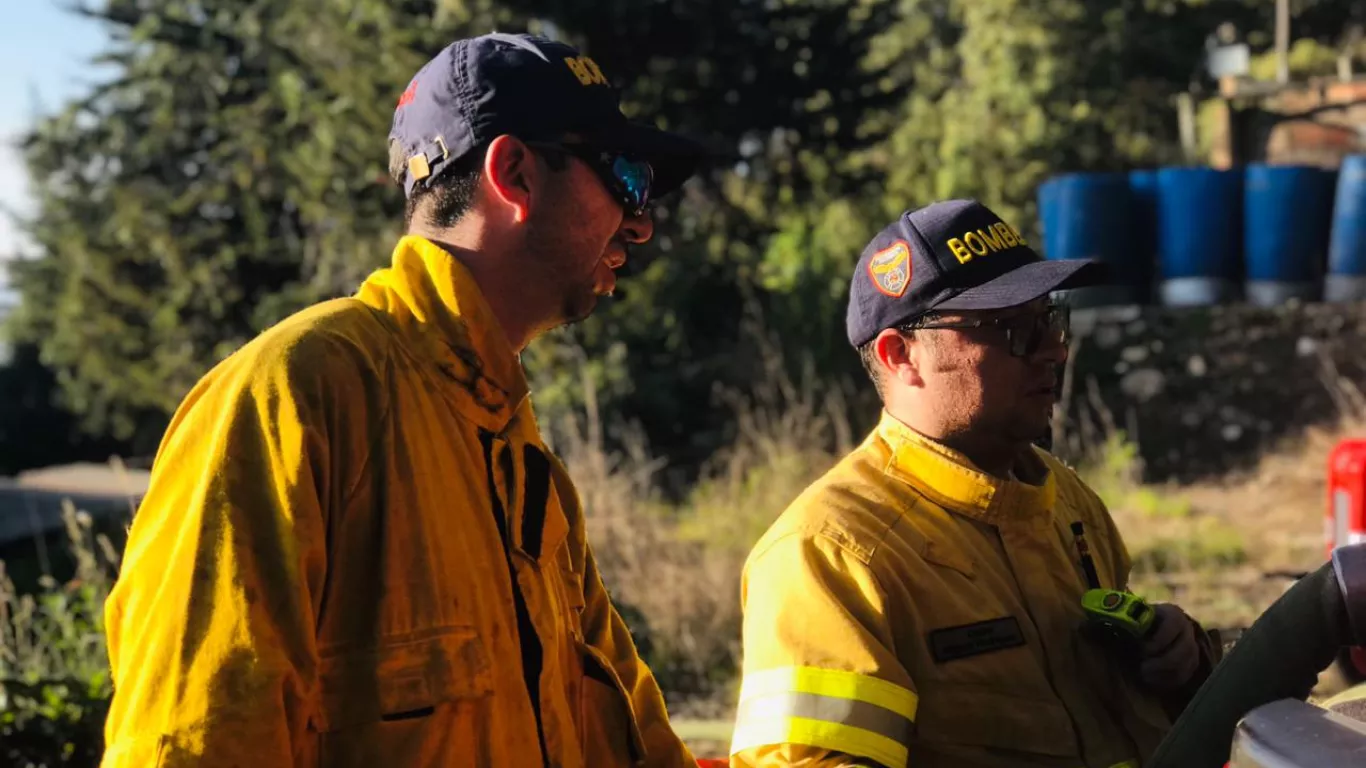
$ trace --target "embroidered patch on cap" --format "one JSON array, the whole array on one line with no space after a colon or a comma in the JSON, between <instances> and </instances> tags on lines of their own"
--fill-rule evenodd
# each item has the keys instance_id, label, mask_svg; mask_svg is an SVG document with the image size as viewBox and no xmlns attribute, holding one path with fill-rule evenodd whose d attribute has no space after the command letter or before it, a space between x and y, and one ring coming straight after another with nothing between
<instances>
[{"instance_id":1,"label":"embroidered patch on cap","mask_svg":"<svg viewBox=\"0 0 1366 768\"><path fill-rule=\"evenodd\" d=\"M909 245L904 241L899 240L892 245L875 253L867 264L870 277L879 291L890 297L899 298L904 294L910 282L911 274L910 251Z\"/></svg>"}]
</instances>

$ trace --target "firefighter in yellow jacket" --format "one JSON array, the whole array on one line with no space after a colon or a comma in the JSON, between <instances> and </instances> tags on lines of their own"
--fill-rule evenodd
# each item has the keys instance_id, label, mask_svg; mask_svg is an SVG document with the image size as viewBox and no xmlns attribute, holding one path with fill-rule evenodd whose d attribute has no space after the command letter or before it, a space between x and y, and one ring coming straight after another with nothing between
<instances>
[{"instance_id":1,"label":"firefighter in yellow jacket","mask_svg":"<svg viewBox=\"0 0 1366 768\"><path fill-rule=\"evenodd\" d=\"M105 610L115 692L106 728L106 768L290 766L693 766L695 761L670 727L661 694L606 593L585 536L583 513L574 486L537 431L519 353L535 335L586 316L612 288L628 247L653 235L646 200L679 187L704 158L699 144L625 120L616 93L593 60L560 43L524 35L491 34L451 44L418 72L399 100L390 137L390 167L408 195L408 233L354 295L306 309L259 336L209 372L179 407L157 454L149 490L133 521L123 569Z\"/></svg>"},{"instance_id":2,"label":"firefighter in yellow jacket","mask_svg":"<svg viewBox=\"0 0 1366 768\"><path fill-rule=\"evenodd\" d=\"M1153 632L1127 650L1084 631L1081 598L1088 587L1070 526L1079 521L1103 587L1125 589L1131 565L1124 544L1100 499L1057 459L1030 444L1048 430L1058 364L1065 360L1066 309L1050 303L1050 293L1096 280L1098 265L1082 261L1043 261L1019 232L977 201L955 199L907 212L868 243L853 275L846 327L883 399L881 421L860 446L795 500L752 549L743 573L743 680L731 747L732 766L852 766L987 768L1115 768L1140 766L1217 659L1217 644L1175 605L1158 604Z\"/></svg>"}]
</instances>

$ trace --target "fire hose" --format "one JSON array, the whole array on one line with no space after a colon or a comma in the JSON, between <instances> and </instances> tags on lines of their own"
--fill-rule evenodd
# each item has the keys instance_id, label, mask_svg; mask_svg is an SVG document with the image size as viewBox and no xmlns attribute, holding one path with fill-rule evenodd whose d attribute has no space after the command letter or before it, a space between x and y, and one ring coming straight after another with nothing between
<instances>
[{"instance_id":1,"label":"fire hose","mask_svg":"<svg viewBox=\"0 0 1366 768\"><path fill-rule=\"evenodd\" d=\"M1297 582L1251 625L1205 681L1146 765L1151 768L1221 768L1229 759L1234 733L1243 717L1258 707L1284 699L1306 700L1320 672L1329 666L1343 646L1366 646L1366 543L1335 548L1329 561Z\"/></svg>"}]
</instances>

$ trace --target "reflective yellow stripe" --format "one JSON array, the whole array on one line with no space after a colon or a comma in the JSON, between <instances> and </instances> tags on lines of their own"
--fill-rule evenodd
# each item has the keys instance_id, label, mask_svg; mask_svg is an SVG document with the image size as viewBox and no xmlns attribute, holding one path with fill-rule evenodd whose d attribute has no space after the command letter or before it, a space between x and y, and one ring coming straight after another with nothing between
<instances>
[{"instance_id":1,"label":"reflective yellow stripe","mask_svg":"<svg viewBox=\"0 0 1366 768\"><path fill-rule=\"evenodd\" d=\"M731 747L732 754L763 745L802 744L872 759L894 768L902 768L907 764L908 744L919 700L915 692L881 679L850 672L809 667L787 667L746 674L742 683Z\"/></svg>"},{"instance_id":2,"label":"reflective yellow stripe","mask_svg":"<svg viewBox=\"0 0 1366 768\"><path fill-rule=\"evenodd\" d=\"M918 696L912 691L884 680L850 672L810 667L786 667L745 674L741 687L740 700L786 693L807 693L866 702L894 712L914 722L918 704Z\"/></svg>"},{"instance_id":3,"label":"reflective yellow stripe","mask_svg":"<svg viewBox=\"0 0 1366 768\"><path fill-rule=\"evenodd\" d=\"M1139 768L1138 762L1131 760L1128 760L1117 763L1109 768Z\"/></svg>"},{"instance_id":4,"label":"reflective yellow stripe","mask_svg":"<svg viewBox=\"0 0 1366 768\"><path fill-rule=\"evenodd\" d=\"M754 747L777 744L803 744L875 760L889 768L907 768L908 748L892 739L862 729L823 721L792 717L779 720L738 724L733 737L730 752L734 754Z\"/></svg>"}]
</instances>

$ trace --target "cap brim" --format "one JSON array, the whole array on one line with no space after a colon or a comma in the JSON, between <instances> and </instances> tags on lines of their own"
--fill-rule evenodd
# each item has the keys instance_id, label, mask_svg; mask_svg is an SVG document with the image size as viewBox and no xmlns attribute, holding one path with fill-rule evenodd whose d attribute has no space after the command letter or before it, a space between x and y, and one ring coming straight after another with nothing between
<instances>
[{"instance_id":1,"label":"cap brim","mask_svg":"<svg viewBox=\"0 0 1366 768\"><path fill-rule=\"evenodd\" d=\"M1024 265L980 285L975 286L933 306L932 310L994 310L1017 306L1045 296L1052 292L1096 285L1105 281L1106 271L1103 263L1090 260L1072 259L1038 261Z\"/></svg>"},{"instance_id":2,"label":"cap brim","mask_svg":"<svg viewBox=\"0 0 1366 768\"><path fill-rule=\"evenodd\" d=\"M700 142L690 138L636 122L624 122L596 134L590 140L606 149L627 152L647 160L653 169L652 197L658 198L675 191L708 163L720 157L720 153Z\"/></svg>"}]
</instances>

